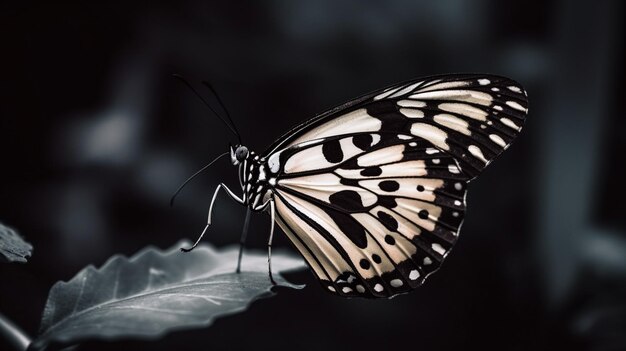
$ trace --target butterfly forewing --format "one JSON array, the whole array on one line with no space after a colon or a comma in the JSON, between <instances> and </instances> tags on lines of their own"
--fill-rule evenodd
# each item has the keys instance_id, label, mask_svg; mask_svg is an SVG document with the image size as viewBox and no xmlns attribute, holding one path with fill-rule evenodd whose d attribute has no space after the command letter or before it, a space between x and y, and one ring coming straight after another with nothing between
<instances>
[{"instance_id":1,"label":"butterfly forewing","mask_svg":"<svg viewBox=\"0 0 626 351\"><path fill-rule=\"evenodd\" d=\"M404 83L359 98L297 127L273 145L265 155L269 166L276 175L274 194L279 224L305 258L320 281L329 291L346 296L385 297L408 291L420 285L428 275L437 269L456 241L465 211L466 183L472 179L512 142L522 127L527 109L526 95L520 85L506 78L481 75L461 75L437 77Z\"/></svg>"}]
</instances>

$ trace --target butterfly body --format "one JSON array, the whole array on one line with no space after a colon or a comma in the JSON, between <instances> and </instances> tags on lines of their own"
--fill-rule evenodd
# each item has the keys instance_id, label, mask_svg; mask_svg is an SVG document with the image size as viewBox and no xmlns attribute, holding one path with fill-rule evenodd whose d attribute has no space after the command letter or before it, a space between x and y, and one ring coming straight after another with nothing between
<instances>
[{"instance_id":1,"label":"butterfly body","mask_svg":"<svg viewBox=\"0 0 626 351\"><path fill-rule=\"evenodd\" d=\"M253 211L268 211L276 222L305 259L324 288L332 293L348 297L390 297L413 290L439 267L456 242L465 212L465 196L468 182L475 178L491 161L507 148L520 131L527 112L526 94L519 84L507 78L489 75L448 75L404 82L360 97L303 123L281 137L265 152L259 155L240 145L230 148L231 162L239 167L239 177L243 195L239 198L223 185L233 198Z\"/></svg>"}]
</instances>

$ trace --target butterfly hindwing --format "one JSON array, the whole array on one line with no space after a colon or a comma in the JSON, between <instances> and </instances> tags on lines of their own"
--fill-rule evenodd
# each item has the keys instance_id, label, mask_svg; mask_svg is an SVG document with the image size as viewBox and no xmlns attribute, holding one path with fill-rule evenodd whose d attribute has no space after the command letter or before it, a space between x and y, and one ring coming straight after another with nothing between
<instances>
[{"instance_id":1,"label":"butterfly hindwing","mask_svg":"<svg viewBox=\"0 0 626 351\"><path fill-rule=\"evenodd\" d=\"M264 156L272 173L276 176L274 194L279 224L305 258L320 281L332 292L347 296L384 297L408 291L420 285L428 275L437 269L456 241L464 214L466 185L512 142L521 129L527 109L526 94L518 84L506 78L480 75L462 75L437 77L404 83L364 96L309 121L293 130L274 144Z\"/></svg>"},{"instance_id":2,"label":"butterfly hindwing","mask_svg":"<svg viewBox=\"0 0 626 351\"><path fill-rule=\"evenodd\" d=\"M318 277L330 290L343 295L381 297L408 291L420 285L425 277L437 268L456 240L463 216L466 175L461 173L452 157L432 147L431 143L419 138L401 139L384 135L379 139L374 136L370 139L377 142L366 148L353 135L298 149L289 159L307 159L304 164L288 168L283 177L279 178L275 190L277 208L282 224L290 233L290 238L305 242L309 260L317 257L319 261L310 263ZM304 166L319 164L318 153L311 150L338 142L345 158L332 166L316 171ZM355 146L360 144L365 150Z\"/></svg>"}]
</instances>

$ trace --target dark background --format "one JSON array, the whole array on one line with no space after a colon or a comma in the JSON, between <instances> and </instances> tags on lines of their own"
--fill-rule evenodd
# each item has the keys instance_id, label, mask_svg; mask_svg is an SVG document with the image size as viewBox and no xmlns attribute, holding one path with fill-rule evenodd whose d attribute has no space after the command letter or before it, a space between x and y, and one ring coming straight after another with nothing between
<instances>
[{"instance_id":1,"label":"dark background","mask_svg":"<svg viewBox=\"0 0 626 351\"><path fill-rule=\"evenodd\" d=\"M49 288L58 280L67 280L87 264L102 265L113 253L131 255L150 243L165 249L184 237L194 238L203 227L212 189L222 180L236 189L236 169L221 161L187 188L173 209L168 206L169 196L187 176L236 141L193 94L170 76L179 72L199 87L200 80L209 79L220 92L249 147L259 152L293 125L363 93L414 77L453 72L487 72L511 77L526 86L531 104L527 125L515 144L470 186L467 215L460 239L440 271L416 292L385 301L347 300L323 292L308 271L292 277L309 285L302 291L281 290L276 298L256 302L248 312L221 319L208 329L174 333L157 342L88 343L79 349L159 350L276 349L321 350L376 349L456 350L469 348L519 350L626 350L626 155L624 104L623 2L542 1L534 4L524 1L327 1L272 1L251 4L235 1L180 1L171 6L122 2L76 4L20 2L3 2L0 20L0 221L19 230L36 248L28 265L0 265L0 310L28 332L35 335ZM224 197L219 198L215 222L205 239L220 247L238 241L245 209ZM258 215L252 220L251 246L263 248L270 222L266 215ZM290 246L283 235L278 235L277 246Z\"/></svg>"}]
</instances>

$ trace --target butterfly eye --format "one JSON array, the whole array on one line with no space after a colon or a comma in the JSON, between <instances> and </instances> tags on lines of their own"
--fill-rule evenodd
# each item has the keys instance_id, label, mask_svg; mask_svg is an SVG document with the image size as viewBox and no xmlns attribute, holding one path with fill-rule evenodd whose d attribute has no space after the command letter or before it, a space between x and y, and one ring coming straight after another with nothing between
<instances>
[{"instance_id":1,"label":"butterfly eye","mask_svg":"<svg viewBox=\"0 0 626 351\"><path fill-rule=\"evenodd\" d=\"M247 147L243 146L239 146L236 150L235 152L235 156L238 161L240 162L246 159L248 155L248 151Z\"/></svg>"}]
</instances>

